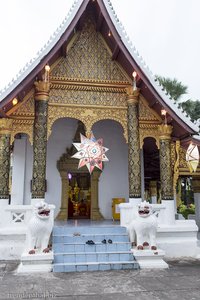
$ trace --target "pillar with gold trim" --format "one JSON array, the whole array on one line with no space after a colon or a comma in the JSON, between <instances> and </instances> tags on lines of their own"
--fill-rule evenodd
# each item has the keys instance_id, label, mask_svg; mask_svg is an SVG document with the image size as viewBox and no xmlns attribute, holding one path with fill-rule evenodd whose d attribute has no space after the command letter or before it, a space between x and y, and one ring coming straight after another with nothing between
<instances>
[{"instance_id":1,"label":"pillar with gold trim","mask_svg":"<svg viewBox=\"0 0 200 300\"><path fill-rule=\"evenodd\" d=\"M12 119L2 118L0 120L0 206L7 205L9 204L9 183L10 163L10 142L12 127Z\"/></svg>"},{"instance_id":2,"label":"pillar with gold trim","mask_svg":"<svg viewBox=\"0 0 200 300\"><path fill-rule=\"evenodd\" d=\"M43 81L35 82L35 115L33 135L33 163L32 186L32 202L37 202L40 198L41 200L45 198L46 186L46 159L47 137L47 130L48 108L48 103L50 86L49 82Z\"/></svg>"},{"instance_id":3,"label":"pillar with gold trim","mask_svg":"<svg viewBox=\"0 0 200 300\"><path fill-rule=\"evenodd\" d=\"M127 91L128 117L128 156L129 178L129 201L136 204L141 202L141 169L140 154L139 131L139 114L138 110L139 94L139 89L134 90L131 86Z\"/></svg>"},{"instance_id":4,"label":"pillar with gold trim","mask_svg":"<svg viewBox=\"0 0 200 300\"><path fill-rule=\"evenodd\" d=\"M171 137L172 129L173 129L171 125L163 124L159 125L158 132L159 130L160 150L160 173L161 189L161 193L162 205L163 203L166 207L166 208L164 212L164 217L163 223L169 224L173 224L175 221L175 209L173 190L172 165L171 167Z\"/></svg>"},{"instance_id":5,"label":"pillar with gold trim","mask_svg":"<svg viewBox=\"0 0 200 300\"><path fill-rule=\"evenodd\" d=\"M200 230L200 177L194 176L192 178L192 187L194 195L195 211L195 220Z\"/></svg>"}]
</instances>

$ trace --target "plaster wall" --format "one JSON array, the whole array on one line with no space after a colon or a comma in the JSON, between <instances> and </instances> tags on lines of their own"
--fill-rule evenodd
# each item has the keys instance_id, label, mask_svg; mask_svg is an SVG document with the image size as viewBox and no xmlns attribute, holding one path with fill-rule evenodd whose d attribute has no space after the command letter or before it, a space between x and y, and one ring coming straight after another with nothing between
<instances>
[{"instance_id":1,"label":"plaster wall","mask_svg":"<svg viewBox=\"0 0 200 300\"><path fill-rule=\"evenodd\" d=\"M66 148L71 146L77 127L77 120L68 118L63 118L58 120L54 123L52 128L52 132L48 140L47 147L47 167L46 171L47 185L47 191L45 195L45 198L48 203L55 205L55 218L59 211L61 200L61 180L59 172L57 169L57 162L60 158L62 154L66 152Z\"/></svg>"},{"instance_id":2,"label":"plaster wall","mask_svg":"<svg viewBox=\"0 0 200 300\"><path fill-rule=\"evenodd\" d=\"M26 155L26 146L27 142L26 137L19 139L15 139L14 144L13 160L12 177L12 182L11 199L11 203L12 205L16 205L23 204L24 200L24 191L25 175L26 159L24 159Z\"/></svg>"},{"instance_id":3,"label":"plaster wall","mask_svg":"<svg viewBox=\"0 0 200 300\"><path fill-rule=\"evenodd\" d=\"M105 162L103 171L99 180L99 204L100 210L105 219L112 219L112 198L125 198L127 202L129 197L128 180L128 146L123 135L123 130L120 124L114 121L110 120L104 120L96 123L93 127L93 132L96 138L103 137L103 143L105 147L109 148L109 151L106 153L109 160L109 162Z\"/></svg>"},{"instance_id":4,"label":"plaster wall","mask_svg":"<svg viewBox=\"0 0 200 300\"><path fill-rule=\"evenodd\" d=\"M32 178L33 160L33 148L28 139L26 140L26 144L25 161L26 159L25 168L25 176L24 193L24 204L26 205L30 205L31 203L31 182Z\"/></svg>"},{"instance_id":5,"label":"plaster wall","mask_svg":"<svg viewBox=\"0 0 200 300\"><path fill-rule=\"evenodd\" d=\"M12 175L12 181L11 200L11 204L14 205L27 204L25 205L30 204L31 200L31 194L30 190L32 174L32 168L33 156L32 152L33 150L27 135L22 135L22 139L15 139L14 144L13 162Z\"/></svg>"}]
</instances>

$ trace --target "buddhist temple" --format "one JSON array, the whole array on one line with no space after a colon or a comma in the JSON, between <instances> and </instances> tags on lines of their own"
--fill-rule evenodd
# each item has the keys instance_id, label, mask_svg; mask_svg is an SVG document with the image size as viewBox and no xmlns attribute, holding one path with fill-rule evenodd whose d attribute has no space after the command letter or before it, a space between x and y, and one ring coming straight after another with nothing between
<instances>
[{"instance_id":1,"label":"buddhist temple","mask_svg":"<svg viewBox=\"0 0 200 300\"><path fill-rule=\"evenodd\" d=\"M74 4L69 14L47 43L38 53L37 57L32 60L21 70L17 76L0 94L0 205L28 205L42 199L55 205L55 219L60 220L84 218L94 220L112 219L112 199L120 199L137 201L142 199L149 200L153 203L173 203L180 200L177 191L180 184L180 178L192 178L193 189L194 193L200 193L200 165L195 172L187 166L186 152L190 144L200 145L197 126L182 112L155 79L148 67L141 59L118 19L109 0L77 0ZM72 157L76 151L73 143L80 142L80 133L88 138L92 132L97 138L102 138L104 146L108 148L107 156L109 161L104 163L102 171L96 168L90 175L86 167L78 169L78 160Z\"/></svg>"}]
</instances>

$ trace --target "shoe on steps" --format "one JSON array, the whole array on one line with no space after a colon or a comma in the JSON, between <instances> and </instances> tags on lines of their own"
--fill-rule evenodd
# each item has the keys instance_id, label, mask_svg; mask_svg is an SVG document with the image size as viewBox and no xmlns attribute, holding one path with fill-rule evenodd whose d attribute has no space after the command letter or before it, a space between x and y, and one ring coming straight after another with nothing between
<instances>
[{"instance_id":1,"label":"shoe on steps","mask_svg":"<svg viewBox=\"0 0 200 300\"><path fill-rule=\"evenodd\" d=\"M106 244L106 239L102 240L102 243L105 244Z\"/></svg>"},{"instance_id":2,"label":"shoe on steps","mask_svg":"<svg viewBox=\"0 0 200 300\"><path fill-rule=\"evenodd\" d=\"M108 243L112 244L112 240L110 239L109 238Z\"/></svg>"},{"instance_id":3,"label":"shoe on steps","mask_svg":"<svg viewBox=\"0 0 200 300\"><path fill-rule=\"evenodd\" d=\"M85 243L89 245L94 245L96 243L92 240L89 240Z\"/></svg>"}]
</instances>

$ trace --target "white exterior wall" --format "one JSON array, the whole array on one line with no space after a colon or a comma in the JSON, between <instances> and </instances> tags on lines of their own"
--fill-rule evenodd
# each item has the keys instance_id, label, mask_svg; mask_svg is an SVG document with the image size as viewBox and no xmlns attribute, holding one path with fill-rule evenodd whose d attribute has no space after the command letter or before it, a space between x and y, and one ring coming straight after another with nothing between
<instances>
[{"instance_id":1,"label":"white exterior wall","mask_svg":"<svg viewBox=\"0 0 200 300\"><path fill-rule=\"evenodd\" d=\"M47 181L47 191L45 195L45 198L47 202L56 206L55 211L55 218L59 212L61 201L61 180L59 172L57 169L57 161L60 159L61 155L65 153L67 148L71 147L72 143L72 138L73 140L77 127L77 120L68 118L63 118L58 120L53 124L51 136L49 138L47 145L47 171L46 175Z\"/></svg>"},{"instance_id":2,"label":"white exterior wall","mask_svg":"<svg viewBox=\"0 0 200 300\"><path fill-rule=\"evenodd\" d=\"M103 171L99 180L99 203L100 211L106 219L112 219L112 198L124 198L128 201L128 148L123 134L123 130L120 124L114 121L108 120L104 120L95 124L93 128L93 132L96 138L103 138L105 147L109 148L107 155L109 159L109 162L105 162ZM60 119L55 122L52 129L52 133L47 144L47 171L46 175L47 181L47 191L45 195L45 198L47 202L56 206L55 212L55 216L58 214L61 201L61 180L60 175L57 169L57 162L60 158L62 154L66 152L66 148L71 146L77 127L77 120L68 118ZM22 155L18 150L18 155L14 157L15 164L18 164L22 156L26 158L25 167L24 201L18 198L19 203L30 204L31 202L30 182L32 177L33 150L28 140L26 140L26 155Z\"/></svg>"},{"instance_id":3,"label":"white exterior wall","mask_svg":"<svg viewBox=\"0 0 200 300\"><path fill-rule=\"evenodd\" d=\"M11 203L12 205L29 204L30 204L31 199L30 188L30 183L32 176L32 164L33 158L32 151L32 147L26 135L25 135L20 139L15 139L14 144L13 163L12 180Z\"/></svg>"},{"instance_id":4,"label":"white exterior wall","mask_svg":"<svg viewBox=\"0 0 200 300\"><path fill-rule=\"evenodd\" d=\"M100 210L103 215L105 219L112 219L112 198L125 198L127 202L129 198L128 177L128 146L123 135L123 131L122 126L118 123L114 121L108 120L104 120L96 123L93 127L93 132L96 138L103 138L103 143L105 147L109 148L109 151L106 153L109 161L104 163L104 169L99 180L99 204Z\"/></svg>"},{"instance_id":5,"label":"white exterior wall","mask_svg":"<svg viewBox=\"0 0 200 300\"><path fill-rule=\"evenodd\" d=\"M23 204L24 200L24 193L25 175L25 171L26 159L23 158L26 156L26 137L22 139L15 139L14 144L13 160L12 179L11 203L13 205L18 205Z\"/></svg>"},{"instance_id":6,"label":"white exterior wall","mask_svg":"<svg viewBox=\"0 0 200 300\"><path fill-rule=\"evenodd\" d=\"M26 158L25 171L25 177L24 194L24 204L26 205L30 205L31 203L31 182L32 178L33 160L33 147L30 143L28 139L27 140L26 149L26 153L25 160Z\"/></svg>"}]
</instances>

